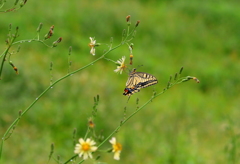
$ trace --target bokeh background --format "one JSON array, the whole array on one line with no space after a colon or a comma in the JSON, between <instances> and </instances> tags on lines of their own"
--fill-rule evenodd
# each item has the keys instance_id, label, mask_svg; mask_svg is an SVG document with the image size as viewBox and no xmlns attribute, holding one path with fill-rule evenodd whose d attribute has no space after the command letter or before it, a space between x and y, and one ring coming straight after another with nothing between
<instances>
[{"instance_id":1,"label":"bokeh background","mask_svg":"<svg viewBox=\"0 0 240 164\"><path fill-rule=\"evenodd\" d=\"M18 112L27 108L50 83L50 77L49 64L53 61L53 79L55 80L66 74L68 69L68 49L72 45L71 70L78 69L99 57L107 47L112 36L114 45L120 44L123 29L127 27L125 17L131 15L132 26L137 20L141 21L137 30L137 34L133 41L134 45L133 55L134 55L133 67L138 67L138 71L147 72L156 76L159 80L159 84L142 90L132 96L127 104L127 97L122 94L128 76L128 72L118 75L112 71L117 68L113 63L103 59L90 67L70 77L58 84L49 92L21 119L12 135L4 144L1 162L5 164L20 163L47 163L51 143L55 144L54 157L60 156L61 161L65 161L73 156L73 141L72 137L73 129L77 127L77 138L84 137L87 127L87 121L91 114L94 103L93 97L99 94L100 98L97 117L95 121L97 133L107 136L117 127L124 116L124 108L126 107L128 115L150 98L154 89L159 93L166 86L170 75L174 75L183 66L183 76L195 76L202 82L191 81L175 86L156 99L125 124L115 136L123 147L120 161L113 160L112 154L104 153L97 153L93 156L101 154L100 162L113 163L127 163L202 164L229 163L234 164L240 162L239 140L240 128L239 76L240 64L239 54L240 48L240 16L238 0L190 0L157 0L109 1L105 0L91 1L66 0L46 1L28 1L21 10L7 13L1 13L0 38L1 42L0 47L2 53L5 49L9 23L14 30L18 25L20 35L17 40L34 38L39 22L43 23L41 37L45 36L51 25L55 26L54 35L49 42L50 44L60 36L64 39L55 49L50 49L42 44L35 42L21 44L21 49L19 53L12 55L11 59L18 68L20 74L16 75L10 66L5 62L2 79L0 83L0 135L2 136L10 125L18 116ZM116 60L126 55L128 61L129 51L127 46L122 46L109 54L106 58ZM96 51L96 56L89 55L89 36L96 38L97 42L102 44ZM101 149L108 149L110 144L106 143ZM16 52L17 44L11 50ZM14 3L9 1L5 7ZM92 159L85 163L94 163ZM49 163L57 163L53 159ZM135 104L138 97L139 105Z\"/></svg>"}]
</instances>

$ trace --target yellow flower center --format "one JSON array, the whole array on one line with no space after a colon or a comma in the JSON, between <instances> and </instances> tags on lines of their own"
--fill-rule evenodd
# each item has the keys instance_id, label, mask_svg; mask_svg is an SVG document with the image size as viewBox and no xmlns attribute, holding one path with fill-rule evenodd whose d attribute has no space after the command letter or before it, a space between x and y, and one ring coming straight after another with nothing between
<instances>
[{"instance_id":1,"label":"yellow flower center","mask_svg":"<svg viewBox=\"0 0 240 164\"><path fill-rule=\"evenodd\" d=\"M90 43L87 45L91 48L95 47L96 46L92 43Z\"/></svg>"},{"instance_id":2,"label":"yellow flower center","mask_svg":"<svg viewBox=\"0 0 240 164\"><path fill-rule=\"evenodd\" d=\"M90 149L90 145L87 143L83 143L82 146L82 150L84 151L88 151Z\"/></svg>"},{"instance_id":3,"label":"yellow flower center","mask_svg":"<svg viewBox=\"0 0 240 164\"><path fill-rule=\"evenodd\" d=\"M121 151L122 149L122 145L119 143L117 143L113 145L113 150L116 151Z\"/></svg>"},{"instance_id":4,"label":"yellow flower center","mask_svg":"<svg viewBox=\"0 0 240 164\"><path fill-rule=\"evenodd\" d=\"M120 67L123 69L125 69L127 66L123 63Z\"/></svg>"}]
</instances>

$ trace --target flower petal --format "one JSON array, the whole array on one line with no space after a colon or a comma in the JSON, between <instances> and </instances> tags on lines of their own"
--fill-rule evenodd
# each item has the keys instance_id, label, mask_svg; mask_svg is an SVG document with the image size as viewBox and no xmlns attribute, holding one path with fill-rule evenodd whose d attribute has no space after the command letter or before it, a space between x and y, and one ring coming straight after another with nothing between
<instances>
[{"instance_id":1,"label":"flower petal","mask_svg":"<svg viewBox=\"0 0 240 164\"><path fill-rule=\"evenodd\" d=\"M81 139L80 137L79 142L81 144L85 142L82 138Z\"/></svg>"},{"instance_id":2,"label":"flower petal","mask_svg":"<svg viewBox=\"0 0 240 164\"><path fill-rule=\"evenodd\" d=\"M89 151L88 155L91 159L92 157L92 155Z\"/></svg>"},{"instance_id":3,"label":"flower petal","mask_svg":"<svg viewBox=\"0 0 240 164\"><path fill-rule=\"evenodd\" d=\"M90 144L91 146L97 144L92 140L91 139Z\"/></svg>"},{"instance_id":4,"label":"flower petal","mask_svg":"<svg viewBox=\"0 0 240 164\"><path fill-rule=\"evenodd\" d=\"M117 138L113 137L112 138L109 142L112 144L116 144L116 139Z\"/></svg>"},{"instance_id":5,"label":"flower petal","mask_svg":"<svg viewBox=\"0 0 240 164\"><path fill-rule=\"evenodd\" d=\"M84 161L85 160L88 159L88 153L84 153L83 156Z\"/></svg>"},{"instance_id":6,"label":"flower petal","mask_svg":"<svg viewBox=\"0 0 240 164\"><path fill-rule=\"evenodd\" d=\"M120 151L118 151L114 153L114 159L116 160L120 160Z\"/></svg>"},{"instance_id":7,"label":"flower petal","mask_svg":"<svg viewBox=\"0 0 240 164\"><path fill-rule=\"evenodd\" d=\"M93 152L97 150L99 148L95 146L94 146L92 147L91 148L92 153Z\"/></svg>"}]
</instances>

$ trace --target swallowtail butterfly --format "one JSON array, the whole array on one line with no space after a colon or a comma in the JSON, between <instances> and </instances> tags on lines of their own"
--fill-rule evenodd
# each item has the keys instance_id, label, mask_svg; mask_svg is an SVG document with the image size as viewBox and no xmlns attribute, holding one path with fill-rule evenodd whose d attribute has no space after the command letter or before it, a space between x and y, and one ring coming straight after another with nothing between
<instances>
[{"instance_id":1,"label":"swallowtail butterfly","mask_svg":"<svg viewBox=\"0 0 240 164\"><path fill-rule=\"evenodd\" d=\"M141 72L136 72L136 69L134 69L130 74L128 79L126 83L126 89L125 87L123 95L131 96L133 94L140 91L141 88L144 88L158 83L158 81L155 76L152 75L147 73Z\"/></svg>"}]
</instances>

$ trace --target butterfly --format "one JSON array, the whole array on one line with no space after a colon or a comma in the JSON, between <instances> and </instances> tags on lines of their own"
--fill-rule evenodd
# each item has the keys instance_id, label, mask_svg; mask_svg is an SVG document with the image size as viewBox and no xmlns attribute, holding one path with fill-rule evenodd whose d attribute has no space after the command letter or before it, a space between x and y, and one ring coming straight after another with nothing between
<instances>
[{"instance_id":1,"label":"butterfly","mask_svg":"<svg viewBox=\"0 0 240 164\"><path fill-rule=\"evenodd\" d=\"M131 96L133 94L140 91L141 88L144 88L158 83L158 81L156 77L150 74L143 72L136 72L136 69L133 69L133 70L130 74L128 79L126 83L126 89L125 87L123 95Z\"/></svg>"}]
</instances>

